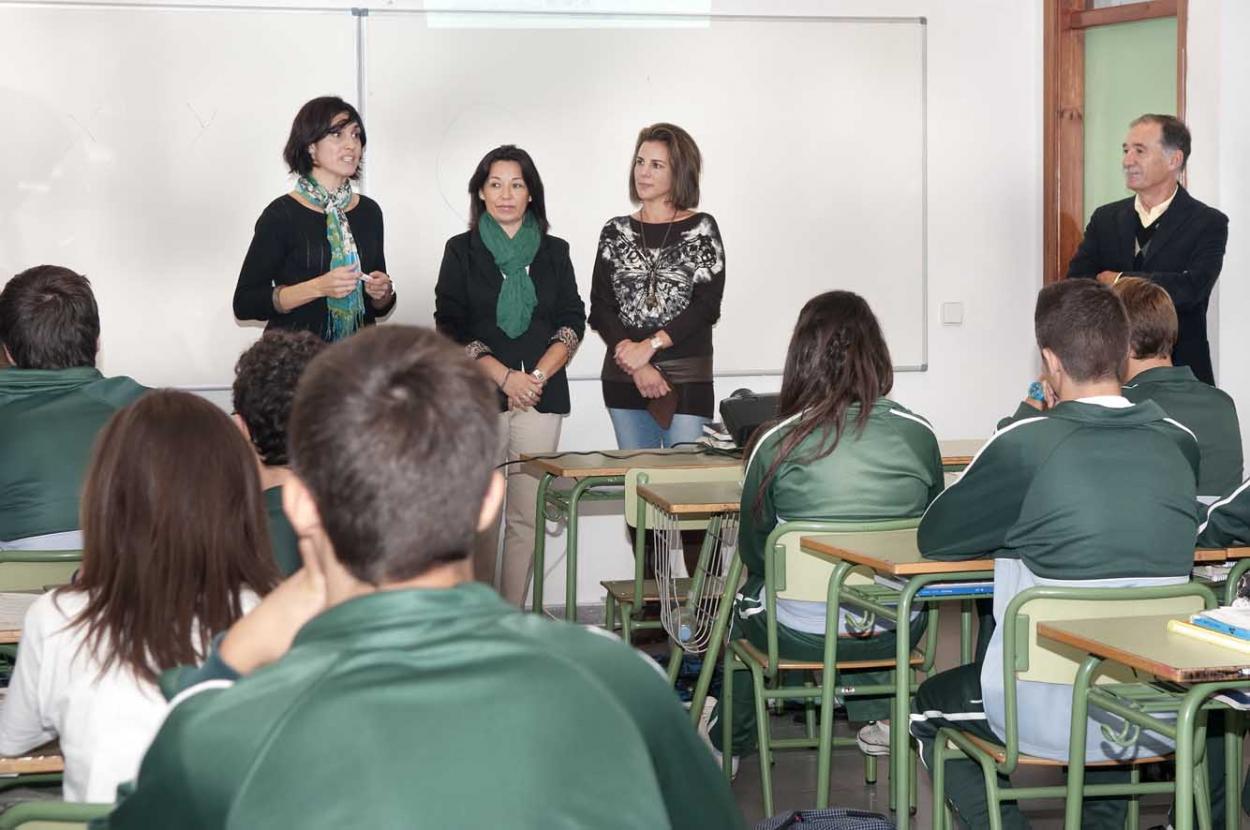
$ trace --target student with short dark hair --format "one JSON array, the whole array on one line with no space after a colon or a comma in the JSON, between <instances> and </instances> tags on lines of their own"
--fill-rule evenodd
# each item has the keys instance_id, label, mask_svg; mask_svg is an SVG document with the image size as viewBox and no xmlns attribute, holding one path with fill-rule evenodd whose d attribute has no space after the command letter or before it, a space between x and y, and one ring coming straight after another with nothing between
<instances>
[{"instance_id":1,"label":"student with short dark hair","mask_svg":"<svg viewBox=\"0 0 1250 830\"><path fill-rule=\"evenodd\" d=\"M65 760L64 793L67 801L111 801L119 783L132 779L168 708L156 682L160 672L203 659L213 636L224 631L278 581L269 555L259 484L249 449L218 407L190 393L160 389L117 412L102 431L87 473L82 503L84 546L82 566L72 585L41 595L26 613L16 665L0 715L0 754L17 756L58 737Z\"/></svg>"},{"instance_id":2,"label":"student with short dark hair","mask_svg":"<svg viewBox=\"0 0 1250 830\"><path fill-rule=\"evenodd\" d=\"M297 384L306 366L324 347L324 341L308 332L276 330L267 332L240 356L236 364L232 395L235 422L249 440L257 459L268 521L270 540L277 566L283 576L289 576L301 566L297 538L282 507L282 486L290 477L287 443L287 427Z\"/></svg>"},{"instance_id":3,"label":"student with short dark hair","mask_svg":"<svg viewBox=\"0 0 1250 830\"><path fill-rule=\"evenodd\" d=\"M9 366L0 370L0 548L51 549L78 549L83 545L79 527L79 493L95 436L113 413L148 391L129 377L104 378L95 365L100 329L97 305L87 278L67 268L42 264L15 275L0 292L0 340Z\"/></svg>"},{"instance_id":4,"label":"student with short dark hair","mask_svg":"<svg viewBox=\"0 0 1250 830\"><path fill-rule=\"evenodd\" d=\"M1192 566L1199 450L1193 435L1150 400L1135 405L1120 395L1120 379L1129 348L1129 324L1122 304L1109 289L1093 281L1069 280L1044 287L1037 297L1035 328L1046 380L1058 401L1041 413L1030 409L993 436L958 480L935 499L921 521L917 540L924 557L946 560L995 558L993 611L998 623L1010 602L1021 591L1037 585L1116 587L1186 583ZM996 627L982 661L937 674L923 682L915 697L911 730L929 764L938 728L950 725L1002 744L1005 732L1001 626ZM1061 761L1068 759L1071 686L1021 681L1017 683L1020 751ZM982 771L969 760L950 760L946 768L947 793L965 823L973 827L989 826ZM1103 740L1101 726L1116 719L1093 709L1085 758L1091 761L1156 754L1170 749L1158 736L1144 734L1135 746L1122 750ZM1082 827L1122 828L1126 803L1122 800L1086 799ZM1088 769L1089 784L1127 780L1123 769ZM1004 829L1028 826L1018 807L1010 801L1002 806Z\"/></svg>"},{"instance_id":5,"label":"student with short dark hair","mask_svg":"<svg viewBox=\"0 0 1250 830\"><path fill-rule=\"evenodd\" d=\"M1121 277L1112 288L1125 305L1130 327L1130 352L1122 395L1130 401L1154 400L1167 413L1194 432L1200 449L1198 495L1209 501L1235 487L1242 479L1243 456L1239 423L1234 401L1228 394L1197 379L1189 366L1173 366L1172 352L1178 332L1176 311L1166 290L1156 283L1137 277Z\"/></svg>"},{"instance_id":6,"label":"student with short dark hair","mask_svg":"<svg viewBox=\"0 0 1250 830\"><path fill-rule=\"evenodd\" d=\"M289 432L293 477L284 487L284 505L300 538L305 565L228 633L200 678L219 678L184 690L143 763L135 791L121 802L108 821L114 828L195 827L742 827L732 796L660 672L619 640L596 631L521 613L472 577L471 554L476 532L493 522L503 494L502 478L493 468L498 411L494 388L460 348L429 330L392 325L363 332L329 348L311 363L297 391Z\"/></svg>"}]
</instances>

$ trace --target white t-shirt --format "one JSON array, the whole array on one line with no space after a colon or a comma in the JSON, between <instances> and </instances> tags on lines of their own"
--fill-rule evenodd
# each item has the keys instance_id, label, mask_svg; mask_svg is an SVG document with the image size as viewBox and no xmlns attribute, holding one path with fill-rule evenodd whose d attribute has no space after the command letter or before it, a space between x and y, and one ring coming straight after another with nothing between
<instances>
[{"instance_id":1,"label":"white t-shirt","mask_svg":"<svg viewBox=\"0 0 1250 830\"><path fill-rule=\"evenodd\" d=\"M18 756L59 736L65 763L63 790L66 802L114 802L118 784L135 779L143 756L166 716L167 704L156 685L139 679L130 669L115 664L101 675L99 662L84 645L85 627L71 623L86 606L87 596L82 592L46 593L33 603L26 615L17 661L0 716L0 755ZM259 601L249 590L241 598L245 612Z\"/></svg>"}]
</instances>

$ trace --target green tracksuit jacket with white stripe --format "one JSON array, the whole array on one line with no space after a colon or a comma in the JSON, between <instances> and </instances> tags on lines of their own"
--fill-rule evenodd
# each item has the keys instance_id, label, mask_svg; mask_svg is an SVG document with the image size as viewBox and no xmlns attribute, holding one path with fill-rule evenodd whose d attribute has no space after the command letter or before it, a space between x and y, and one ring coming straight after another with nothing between
<instances>
[{"instance_id":1,"label":"green tracksuit jacket with white stripe","mask_svg":"<svg viewBox=\"0 0 1250 830\"><path fill-rule=\"evenodd\" d=\"M1226 392L1198 380L1188 366L1151 368L1137 374L1124 385L1122 395L1134 403L1152 399L1170 416L1191 430L1196 436L1201 456L1197 491L1199 496L1214 497L1227 493L1241 483L1243 472L1243 454L1238 416L1233 400Z\"/></svg>"},{"instance_id":2,"label":"green tracksuit jacket with white stripe","mask_svg":"<svg viewBox=\"0 0 1250 830\"><path fill-rule=\"evenodd\" d=\"M1184 583L1192 567L1197 514L1196 485L1200 451L1193 434L1149 401L1134 405L1117 395L1062 403L1045 413L1021 418L996 432L957 481L934 501L922 520L917 538L921 552L930 559L956 560L995 556L994 618L998 622L981 670L984 709L991 728L1005 736L1001 620L1012 597L1035 585L1114 587ZM1068 757L1071 686L1022 681L1017 684L1020 748L1026 753L1062 760ZM1093 761L1132 753L1106 743L1099 728L1091 726L1085 755ZM1144 738L1138 746L1146 755L1166 750L1166 746ZM1110 718L1099 711L1095 719Z\"/></svg>"},{"instance_id":3,"label":"green tracksuit jacket with white stripe","mask_svg":"<svg viewBox=\"0 0 1250 830\"><path fill-rule=\"evenodd\" d=\"M748 572L748 581L740 593L748 605L759 599L764 577L764 548L768 536L779 522L801 520L832 521L868 521L918 517L942 489L944 481L940 450L930 423L887 397L876 400L862 432L855 425L860 405L852 405L845 416L847 425L835 450L822 458L812 459L828 437L818 430L808 437L782 462L756 510L756 500L763 478L776 457L781 441L801 416L795 415L770 428L757 443L745 468L739 536L739 553ZM794 629L824 634L824 603L779 601L778 620Z\"/></svg>"},{"instance_id":4,"label":"green tracksuit jacket with white stripe","mask_svg":"<svg viewBox=\"0 0 1250 830\"><path fill-rule=\"evenodd\" d=\"M209 828L360 828L406 830L457 828L689 828L742 828L744 822L723 777L659 669L612 635L519 612L487 587L473 582L449 589L383 591L354 598L323 612L301 628L285 657L240 680L208 680L182 692L141 765L136 787L107 819L110 828L205 830Z\"/></svg>"},{"instance_id":5,"label":"green tracksuit jacket with white stripe","mask_svg":"<svg viewBox=\"0 0 1250 830\"><path fill-rule=\"evenodd\" d=\"M1250 480L1241 483L1229 493L1208 507L1204 521L1199 525L1197 543L1199 547L1219 548L1240 545L1250 544Z\"/></svg>"}]
</instances>

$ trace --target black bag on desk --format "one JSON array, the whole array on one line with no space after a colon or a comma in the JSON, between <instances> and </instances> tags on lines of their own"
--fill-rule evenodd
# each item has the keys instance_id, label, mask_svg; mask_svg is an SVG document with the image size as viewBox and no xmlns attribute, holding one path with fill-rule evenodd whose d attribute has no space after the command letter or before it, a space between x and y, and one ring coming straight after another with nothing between
<instances>
[{"instance_id":1,"label":"black bag on desk","mask_svg":"<svg viewBox=\"0 0 1250 830\"><path fill-rule=\"evenodd\" d=\"M779 395L775 393L757 394L747 389L738 389L728 398L721 401L719 407L721 418L727 432L739 447L746 447L752 435L760 426L776 417Z\"/></svg>"},{"instance_id":2,"label":"black bag on desk","mask_svg":"<svg viewBox=\"0 0 1250 830\"><path fill-rule=\"evenodd\" d=\"M880 814L851 809L836 808L820 810L794 811L764 820L755 826L756 830L894 830L895 824Z\"/></svg>"}]
</instances>

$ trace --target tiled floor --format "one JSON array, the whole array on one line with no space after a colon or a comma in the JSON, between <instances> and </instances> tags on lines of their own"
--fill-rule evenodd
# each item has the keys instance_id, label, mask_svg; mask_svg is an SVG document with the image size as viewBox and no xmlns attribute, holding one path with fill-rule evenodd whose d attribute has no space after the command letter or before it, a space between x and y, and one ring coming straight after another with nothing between
<instances>
[{"instance_id":1,"label":"tiled floor","mask_svg":"<svg viewBox=\"0 0 1250 830\"><path fill-rule=\"evenodd\" d=\"M888 756L881 756L877 784L864 784L862 756L856 748L838 748L834 754L831 787L831 806L860 808L888 814ZM792 809L812 808L815 804L816 774L815 750L792 750L777 753L773 770L775 813L780 814ZM749 822L754 823L763 817L757 755L743 758L733 789L738 802ZM954 666L958 657L958 621L953 605L943 610L938 667ZM1036 830L1049 830L1062 827L1062 801L1024 802L1024 809ZM922 767L918 774L918 809L911 826L922 829L931 827L932 797L927 774ZM1149 827L1165 822L1169 796L1155 796L1144 800L1141 827ZM1056 783L1062 780L1058 770L1030 769L1021 773L1018 780L1023 786ZM773 717L774 735L798 735L802 733L802 727L790 714ZM835 730L838 735L853 735L854 726L838 720ZM1243 827L1250 826L1250 820L1243 818Z\"/></svg>"}]
</instances>

